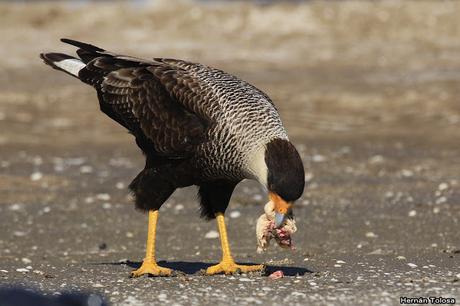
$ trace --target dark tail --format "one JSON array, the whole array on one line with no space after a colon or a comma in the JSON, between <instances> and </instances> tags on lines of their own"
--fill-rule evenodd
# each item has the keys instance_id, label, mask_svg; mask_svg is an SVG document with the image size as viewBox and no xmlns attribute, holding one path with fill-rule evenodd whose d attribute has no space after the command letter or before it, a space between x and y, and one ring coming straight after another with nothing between
<instances>
[{"instance_id":1,"label":"dark tail","mask_svg":"<svg viewBox=\"0 0 460 306\"><path fill-rule=\"evenodd\" d=\"M148 64L146 61L132 57L119 55L107 51L93 45L65 38L60 41L74 46L78 48L76 52L79 57L74 57L60 53L45 53L39 54L45 63L58 70L63 71L73 76L78 78L85 83L94 86L99 86L105 76L111 72L123 68Z\"/></svg>"},{"instance_id":2,"label":"dark tail","mask_svg":"<svg viewBox=\"0 0 460 306\"><path fill-rule=\"evenodd\" d=\"M95 58L101 56L101 55L106 56L114 56L110 52L106 52L105 50L90 44L85 43L73 40L72 39L62 38L61 41L79 48L76 52L80 58L84 63L88 63L89 62Z\"/></svg>"},{"instance_id":3,"label":"dark tail","mask_svg":"<svg viewBox=\"0 0 460 306\"><path fill-rule=\"evenodd\" d=\"M65 38L62 38L61 41L68 44L78 47L77 53L80 58L73 57L65 54L59 53L43 53L39 55L44 61L45 63L58 70L63 71L75 77L79 78L79 73L81 69L85 68L86 64L95 58L101 56L113 56L110 52L106 52L105 50L90 44L85 43Z\"/></svg>"},{"instance_id":4,"label":"dark tail","mask_svg":"<svg viewBox=\"0 0 460 306\"><path fill-rule=\"evenodd\" d=\"M105 52L105 50L90 44L85 43L70 39L64 38L62 38L61 41L68 44L75 46L79 48L87 51L98 52Z\"/></svg>"}]
</instances>

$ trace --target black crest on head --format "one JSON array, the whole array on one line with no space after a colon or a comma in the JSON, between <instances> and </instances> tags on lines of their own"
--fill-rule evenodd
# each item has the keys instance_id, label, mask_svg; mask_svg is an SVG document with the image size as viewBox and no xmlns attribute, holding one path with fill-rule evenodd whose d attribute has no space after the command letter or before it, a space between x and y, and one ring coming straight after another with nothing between
<instances>
[{"instance_id":1,"label":"black crest on head","mask_svg":"<svg viewBox=\"0 0 460 306\"><path fill-rule=\"evenodd\" d=\"M276 193L286 201L295 201L302 195L305 184L305 175L303 165L300 157L295 147L288 140L280 139L275 139L267 144L265 154L265 161L268 168L268 173L267 186L269 190Z\"/></svg>"}]
</instances>

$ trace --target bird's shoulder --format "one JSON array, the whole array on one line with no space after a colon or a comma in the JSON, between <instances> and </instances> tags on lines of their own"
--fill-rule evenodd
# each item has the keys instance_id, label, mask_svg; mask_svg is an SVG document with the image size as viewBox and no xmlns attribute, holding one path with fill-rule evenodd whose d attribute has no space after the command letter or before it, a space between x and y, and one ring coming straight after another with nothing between
<instances>
[{"instance_id":1,"label":"bird's shoulder","mask_svg":"<svg viewBox=\"0 0 460 306\"><path fill-rule=\"evenodd\" d=\"M210 116L199 100L203 98L199 91L200 87L196 80L183 68L158 61L136 61L126 57L120 58L118 64L116 56L109 59L103 58L97 58L90 62L86 67L97 67L102 70L110 69L97 84L100 94L101 109L111 117L126 127L137 136L144 137L151 142L157 153L173 157L181 157L190 155L195 147L206 140L206 130L212 123Z\"/></svg>"}]
</instances>

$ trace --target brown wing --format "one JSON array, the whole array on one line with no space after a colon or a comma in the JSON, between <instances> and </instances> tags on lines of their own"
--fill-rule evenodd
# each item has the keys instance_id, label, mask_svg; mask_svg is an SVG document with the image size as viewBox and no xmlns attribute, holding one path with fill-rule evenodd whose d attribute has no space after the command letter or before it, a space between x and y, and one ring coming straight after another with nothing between
<instances>
[{"instance_id":1,"label":"brown wing","mask_svg":"<svg viewBox=\"0 0 460 306\"><path fill-rule=\"evenodd\" d=\"M207 129L212 123L200 99L207 98L199 93L200 84L190 76L185 68L158 60L146 60L115 54L89 44L68 39L61 40L78 47L77 53L81 61L87 65L78 71L77 77L82 81L95 87L97 91L101 110L113 119L125 127L136 136L137 144L148 154L162 155L168 158L183 158L191 155L198 144L206 141ZM59 60L70 58L66 55L60 55ZM53 62L42 55L46 62Z\"/></svg>"},{"instance_id":2,"label":"brown wing","mask_svg":"<svg viewBox=\"0 0 460 306\"><path fill-rule=\"evenodd\" d=\"M169 67L160 65L141 65L137 67L128 67L115 70L107 74L100 85L99 96L102 110L129 129L134 135L144 136L151 141L156 153L172 157L183 157L189 155L197 145L205 141L206 131L210 121L190 107L195 99L199 99L191 87L195 84L183 74Z\"/></svg>"}]
</instances>

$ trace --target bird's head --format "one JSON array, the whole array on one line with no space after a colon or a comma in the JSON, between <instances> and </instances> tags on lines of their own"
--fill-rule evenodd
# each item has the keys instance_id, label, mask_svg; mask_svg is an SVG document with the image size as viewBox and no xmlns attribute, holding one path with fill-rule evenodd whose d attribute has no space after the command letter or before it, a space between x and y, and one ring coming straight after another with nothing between
<instances>
[{"instance_id":1,"label":"bird's head","mask_svg":"<svg viewBox=\"0 0 460 306\"><path fill-rule=\"evenodd\" d=\"M303 165L300 156L292 143L285 139L278 138L271 141L265 146L263 154L265 160L259 162L259 171L256 172L256 176L259 181L266 186L269 193L270 200L274 203L275 213L275 223L276 227L280 227L284 222L286 217L292 217L292 208L295 201L302 196L305 185L305 175Z\"/></svg>"}]
</instances>

